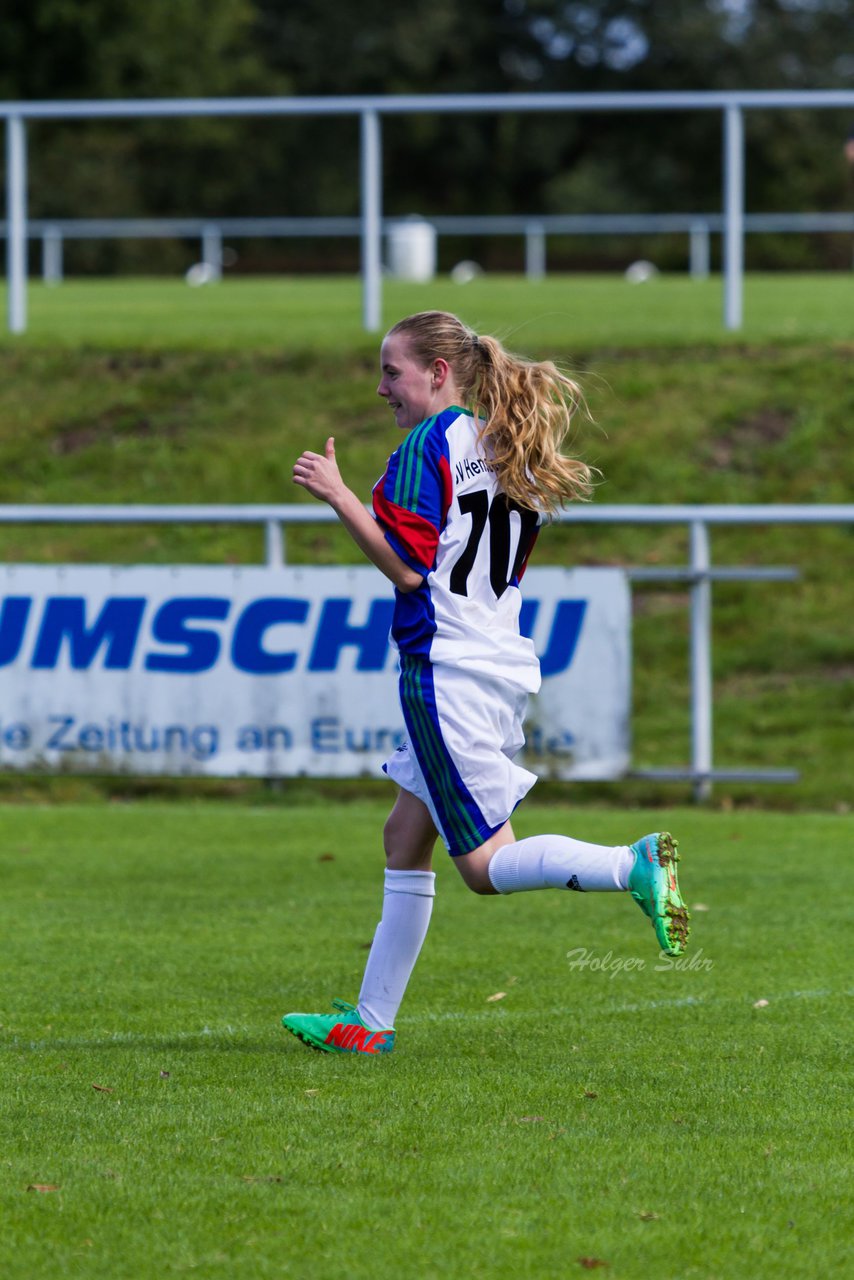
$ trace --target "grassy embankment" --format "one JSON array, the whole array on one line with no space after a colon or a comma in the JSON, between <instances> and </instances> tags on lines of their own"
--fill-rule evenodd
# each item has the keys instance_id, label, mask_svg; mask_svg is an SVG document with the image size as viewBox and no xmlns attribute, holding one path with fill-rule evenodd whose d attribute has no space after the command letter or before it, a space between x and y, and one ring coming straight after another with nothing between
<instances>
[{"instance_id":1,"label":"grassy embankment","mask_svg":"<svg viewBox=\"0 0 854 1280\"><path fill-rule=\"evenodd\" d=\"M289 476L293 456L335 434L342 468L353 487L366 496L398 438L376 394L376 339L360 332L357 281L232 281L217 289L191 290L177 281L81 283L31 291L29 335L0 344L0 502L299 502ZM638 289L616 279L483 280L466 287L385 285L387 318L432 305L449 307L528 354L557 356L582 375L595 423L578 423L578 448L604 473L597 500L610 503L825 503L850 501L854 486L853 282L840 277L747 280L744 333L735 339L720 329L720 284L662 278ZM833 809L851 801L850 772L843 766L854 706L850 527L769 526L715 531L711 548L716 564L793 564L802 572L798 584L717 584L714 589L715 763L720 766L799 767L803 778L795 787L717 786L717 799ZM686 587L635 588L634 764L639 768L685 764L689 756ZM169 526L141 528L1 528L0 552L7 561L253 562L261 558L261 532ZM688 537L683 529L579 526L552 529L540 540L538 564L685 564ZM290 561L333 563L358 559L340 530L317 525L288 533ZM687 794L685 788L628 784L571 789L572 798L654 802ZM53 794L87 795L98 787L79 779L55 784ZM5 777L1 794L21 793L22 780Z\"/></svg>"}]
</instances>

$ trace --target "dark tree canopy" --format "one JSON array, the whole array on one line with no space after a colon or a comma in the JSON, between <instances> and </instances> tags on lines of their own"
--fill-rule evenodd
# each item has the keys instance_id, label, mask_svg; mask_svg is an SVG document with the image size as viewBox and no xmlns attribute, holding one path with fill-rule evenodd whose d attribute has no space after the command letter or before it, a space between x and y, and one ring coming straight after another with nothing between
<instances>
[{"instance_id":1,"label":"dark tree canopy","mask_svg":"<svg viewBox=\"0 0 854 1280\"><path fill-rule=\"evenodd\" d=\"M9 0L1 20L0 95L7 100L126 97L675 90L851 87L854 83L854 0L471 0L409 0L405 6L370 0L352 6L337 0L109 0ZM721 124L717 113L682 112L663 115L429 116L384 122L384 200L387 213L713 211L721 204ZM30 209L35 216L347 214L358 210L356 122L354 120L206 120L30 125ZM850 207L854 180L842 150L854 112L749 112L747 119L748 203L754 210L830 210ZM91 248L89 265L103 269L134 250Z\"/></svg>"}]
</instances>

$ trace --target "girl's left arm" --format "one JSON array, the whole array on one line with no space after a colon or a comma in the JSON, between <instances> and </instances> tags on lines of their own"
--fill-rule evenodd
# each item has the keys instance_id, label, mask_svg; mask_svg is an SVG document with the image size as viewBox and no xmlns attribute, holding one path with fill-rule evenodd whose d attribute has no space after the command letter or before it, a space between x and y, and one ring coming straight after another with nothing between
<instances>
[{"instance_id":1,"label":"girl's left arm","mask_svg":"<svg viewBox=\"0 0 854 1280\"><path fill-rule=\"evenodd\" d=\"M309 451L302 454L294 466L293 481L321 500L326 502L334 509L353 540L367 558L401 591L409 592L421 586L423 578L400 558L386 540L383 532L358 498L344 483L335 458L334 437L327 440L323 456Z\"/></svg>"}]
</instances>

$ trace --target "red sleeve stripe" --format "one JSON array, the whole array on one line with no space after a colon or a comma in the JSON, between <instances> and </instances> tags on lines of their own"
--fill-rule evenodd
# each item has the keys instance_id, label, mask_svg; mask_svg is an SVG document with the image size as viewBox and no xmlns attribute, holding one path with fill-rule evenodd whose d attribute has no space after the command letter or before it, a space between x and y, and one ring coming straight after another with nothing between
<instances>
[{"instance_id":1,"label":"red sleeve stripe","mask_svg":"<svg viewBox=\"0 0 854 1280\"><path fill-rule=\"evenodd\" d=\"M428 520L389 501L379 485L373 492L373 508L378 519L400 544L418 566L426 571L433 568L439 536L438 531Z\"/></svg>"}]
</instances>

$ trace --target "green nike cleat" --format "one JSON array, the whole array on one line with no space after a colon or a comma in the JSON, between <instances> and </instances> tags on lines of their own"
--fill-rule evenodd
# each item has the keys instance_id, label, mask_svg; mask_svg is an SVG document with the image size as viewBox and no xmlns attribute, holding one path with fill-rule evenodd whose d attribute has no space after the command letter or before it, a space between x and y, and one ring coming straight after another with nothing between
<instances>
[{"instance_id":1,"label":"green nike cleat","mask_svg":"<svg viewBox=\"0 0 854 1280\"><path fill-rule=\"evenodd\" d=\"M374 1030L365 1026L354 1005L334 998L332 1003L334 1008L340 1011L340 1016L335 1014L328 1015L293 1013L285 1015L282 1019L283 1026L309 1047L323 1052L376 1054L392 1052L395 1036L394 1029Z\"/></svg>"},{"instance_id":2,"label":"green nike cleat","mask_svg":"<svg viewBox=\"0 0 854 1280\"><path fill-rule=\"evenodd\" d=\"M689 933L689 916L678 886L676 864L679 858L676 840L666 831L645 836L630 846L635 855L635 861L628 879L628 889L645 914L650 917L662 952L669 955L681 955L685 949Z\"/></svg>"}]
</instances>

